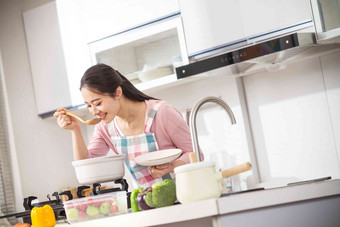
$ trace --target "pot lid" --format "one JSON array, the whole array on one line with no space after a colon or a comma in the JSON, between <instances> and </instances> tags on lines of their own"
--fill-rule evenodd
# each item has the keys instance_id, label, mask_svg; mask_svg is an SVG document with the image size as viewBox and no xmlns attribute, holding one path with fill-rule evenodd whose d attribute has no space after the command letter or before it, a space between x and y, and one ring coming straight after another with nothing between
<instances>
[{"instance_id":1,"label":"pot lid","mask_svg":"<svg viewBox=\"0 0 340 227\"><path fill-rule=\"evenodd\" d=\"M178 173L192 170L204 168L211 167L215 167L215 162L211 161L202 161L204 162L199 162L187 164L177 167L174 170L175 174Z\"/></svg>"},{"instance_id":2,"label":"pot lid","mask_svg":"<svg viewBox=\"0 0 340 227\"><path fill-rule=\"evenodd\" d=\"M121 155L114 155L99 157L93 158L89 158L81 160L73 161L72 164L74 167L79 166L98 163L108 162L116 160L120 160L124 159L125 155L123 154Z\"/></svg>"}]
</instances>

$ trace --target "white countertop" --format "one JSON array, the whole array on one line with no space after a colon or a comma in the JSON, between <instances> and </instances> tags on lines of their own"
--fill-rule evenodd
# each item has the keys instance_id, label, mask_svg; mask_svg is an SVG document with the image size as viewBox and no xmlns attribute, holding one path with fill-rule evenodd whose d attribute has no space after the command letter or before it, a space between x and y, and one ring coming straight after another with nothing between
<instances>
[{"instance_id":1,"label":"white countertop","mask_svg":"<svg viewBox=\"0 0 340 227\"><path fill-rule=\"evenodd\" d=\"M211 199L187 204L183 204L134 213L127 214L71 224L71 226L79 227L96 226L110 226L114 223L114 226L127 226L131 227L138 226L154 226L209 217L254 209L295 202L337 195L340 195L340 179L331 180L292 186L269 189L250 192L231 195L219 198L220 199Z\"/></svg>"}]
</instances>

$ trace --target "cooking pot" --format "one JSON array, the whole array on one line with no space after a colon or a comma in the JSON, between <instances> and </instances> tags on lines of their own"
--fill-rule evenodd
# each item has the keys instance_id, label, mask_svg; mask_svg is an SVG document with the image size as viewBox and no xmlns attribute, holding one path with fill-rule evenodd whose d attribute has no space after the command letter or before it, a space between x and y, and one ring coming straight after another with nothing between
<instances>
[{"instance_id":1,"label":"cooking pot","mask_svg":"<svg viewBox=\"0 0 340 227\"><path fill-rule=\"evenodd\" d=\"M174 170L176 177L176 192L178 201L183 204L208 199L215 198L219 198L222 192L222 187L221 182L222 178L228 177L247 171L251 169L251 164L248 162L223 171L216 171L215 163L210 161L205 161L203 162L199 162L183 165L175 168Z\"/></svg>"},{"instance_id":2,"label":"cooking pot","mask_svg":"<svg viewBox=\"0 0 340 227\"><path fill-rule=\"evenodd\" d=\"M80 184L88 184L101 183L108 182L123 178L125 173L124 160L125 155L113 155L111 156L106 156L94 158L90 158L81 160L73 161L72 164L74 166L77 178Z\"/></svg>"}]
</instances>

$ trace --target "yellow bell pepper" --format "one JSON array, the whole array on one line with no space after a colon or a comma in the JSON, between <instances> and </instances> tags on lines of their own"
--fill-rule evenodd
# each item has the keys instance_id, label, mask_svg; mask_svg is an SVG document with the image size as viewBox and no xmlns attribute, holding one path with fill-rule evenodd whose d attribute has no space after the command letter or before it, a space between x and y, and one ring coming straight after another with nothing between
<instances>
[{"instance_id":1,"label":"yellow bell pepper","mask_svg":"<svg viewBox=\"0 0 340 227\"><path fill-rule=\"evenodd\" d=\"M31 212L31 219L33 227L53 227L56 225L56 221L54 212L51 206L49 205L45 205L42 207L34 207Z\"/></svg>"}]
</instances>

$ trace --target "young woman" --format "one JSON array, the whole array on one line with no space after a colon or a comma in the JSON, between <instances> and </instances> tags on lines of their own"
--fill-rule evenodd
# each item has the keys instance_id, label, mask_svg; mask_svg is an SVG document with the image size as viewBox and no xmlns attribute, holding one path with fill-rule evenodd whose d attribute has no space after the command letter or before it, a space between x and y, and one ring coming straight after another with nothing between
<instances>
[{"instance_id":1,"label":"young woman","mask_svg":"<svg viewBox=\"0 0 340 227\"><path fill-rule=\"evenodd\" d=\"M105 156L111 148L116 154L125 154L125 163L132 176L139 186L143 187L152 186L153 183L158 182L171 177L170 173L174 173L174 168L189 162L188 153L192 151L192 146L189 128L179 111L161 100L156 99L146 95L134 87L125 77L108 65L103 64L99 64L91 67L87 70L81 80L80 90L83 98L90 112L94 115L99 117L103 120L96 125L93 136L87 147L82 136L79 123L76 119L65 114L64 109L59 109L54 115L57 119L58 125L62 128L71 130L73 141L73 151L75 160ZM171 148L178 148L182 150L182 155L176 160L170 163L149 167L141 166L134 162L134 158L144 153Z\"/></svg>"}]
</instances>

